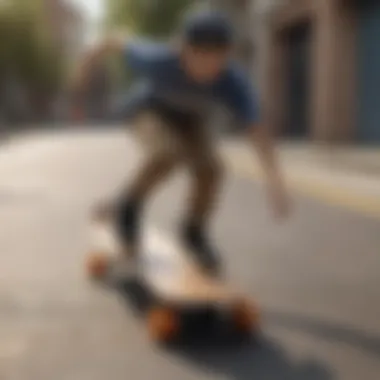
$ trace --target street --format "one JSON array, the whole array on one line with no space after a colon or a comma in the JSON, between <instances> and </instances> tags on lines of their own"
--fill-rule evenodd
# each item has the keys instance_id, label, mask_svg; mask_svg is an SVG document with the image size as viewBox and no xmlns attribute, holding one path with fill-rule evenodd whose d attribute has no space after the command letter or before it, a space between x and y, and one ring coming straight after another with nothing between
<instances>
[{"instance_id":1,"label":"street","mask_svg":"<svg viewBox=\"0 0 380 380\"><path fill-rule=\"evenodd\" d=\"M203 345L170 351L158 350L148 340L142 323L130 310L120 295L94 285L85 276L84 261L87 251L88 213L94 202L113 195L132 174L139 161L139 151L130 138L121 130L72 130L36 133L5 143L0 150L0 380L96 380L100 379L161 380L219 379L242 380L375 380L380 368L380 219L294 193L295 211L291 219L282 225L274 220L261 183L229 171L212 231L213 237L222 254L230 277L260 304L263 312L264 340L259 347L210 347ZM185 210L186 192L186 178L180 172L151 200L146 219L155 226L172 229Z\"/></svg>"}]
</instances>

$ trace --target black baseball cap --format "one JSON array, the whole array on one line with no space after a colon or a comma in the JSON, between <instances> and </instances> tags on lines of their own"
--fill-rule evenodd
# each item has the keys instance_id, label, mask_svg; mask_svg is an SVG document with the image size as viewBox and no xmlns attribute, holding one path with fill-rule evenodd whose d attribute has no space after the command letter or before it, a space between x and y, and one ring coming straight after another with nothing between
<instances>
[{"instance_id":1,"label":"black baseball cap","mask_svg":"<svg viewBox=\"0 0 380 380\"><path fill-rule=\"evenodd\" d=\"M207 11L190 15L185 20L182 27L183 38L185 42L195 46L210 48L227 48L233 44L234 34L233 28L228 18L224 13L215 11Z\"/></svg>"}]
</instances>

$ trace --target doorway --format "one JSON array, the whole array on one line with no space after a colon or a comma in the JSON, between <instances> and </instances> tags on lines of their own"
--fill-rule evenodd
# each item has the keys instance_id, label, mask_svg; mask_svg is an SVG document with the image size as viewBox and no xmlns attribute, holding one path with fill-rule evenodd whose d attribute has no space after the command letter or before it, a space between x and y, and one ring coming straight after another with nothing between
<instances>
[{"instance_id":1,"label":"doorway","mask_svg":"<svg viewBox=\"0 0 380 380\"><path fill-rule=\"evenodd\" d=\"M358 122L358 137L360 142L379 145L380 143L380 47L379 36L380 38L380 2L376 0L361 0L357 2L357 8L359 15L358 72L358 99L359 103Z\"/></svg>"},{"instance_id":2,"label":"doorway","mask_svg":"<svg viewBox=\"0 0 380 380\"><path fill-rule=\"evenodd\" d=\"M310 125L310 103L311 81L310 75L311 37L311 21L306 21L288 28L284 33L284 41L286 49L287 65L286 69L285 100L285 104L284 137L303 140L309 137Z\"/></svg>"}]
</instances>

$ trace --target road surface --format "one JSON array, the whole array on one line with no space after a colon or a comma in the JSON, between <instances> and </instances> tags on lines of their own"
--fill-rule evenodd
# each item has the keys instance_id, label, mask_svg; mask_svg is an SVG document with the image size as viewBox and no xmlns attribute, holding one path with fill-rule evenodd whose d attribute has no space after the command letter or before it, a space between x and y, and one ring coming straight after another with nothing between
<instances>
[{"instance_id":1,"label":"road surface","mask_svg":"<svg viewBox=\"0 0 380 380\"><path fill-rule=\"evenodd\" d=\"M260 347L183 347L171 352L159 351L150 344L139 321L133 315L120 296L93 285L85 277L83 267L87 246L88 211L94 202L115 193L121 184L128 181L139 160L139 152L131 140L118 130L101 132L88 130L37 134L18 138L0 149L0 380L75 380L126 379L189 380L219 379L242 380L341 380L376 379L380 370L380 220L295 195L296 213L288 223L281 225L275 223L267 206L262 186L235 173L229 173L212 233L223 254L230 276L262 305L264 316L264 340ZM179 172L153 199L146 216L150 222L161 228L173 226L181 214L186 196L186 178Z\"/></svg>"}]
</instances>

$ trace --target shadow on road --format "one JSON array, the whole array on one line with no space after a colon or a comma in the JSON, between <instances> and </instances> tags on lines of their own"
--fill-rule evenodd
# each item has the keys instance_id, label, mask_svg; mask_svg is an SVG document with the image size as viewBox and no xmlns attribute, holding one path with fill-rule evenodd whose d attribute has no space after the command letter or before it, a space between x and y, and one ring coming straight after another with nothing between
<instances>
[{"instance_id":1,"label":"shadow on road","mask_svg":"<svg viewBox=\"0 0 380 380\"><path fill-rule=\"evenodd\" d=\"M331 370L321 363L314 361L299 363L294 363L288 358L284 349L278 344L262 336L254 340L243 343L206 333L194 336L190 341L183 341L167 349L170 354L207 372L221 375L231 380L334 380ZM139 314L146 308L150 301L149 297L139 285L135 282L127 284L119 284L118 289L123 299L132 310Z\"/></svg>"},{"instance_id":2,"label":"shadow on road","mask_svg":"<svg viewBox=\"0 0 380 380\"><path fill-rule=\"evenodd\" d=\"M217 374L233 380L334 380L332 372L324 365L320 363L312 361L301 363L292 363L290 359L286 356L286 352L277 344L266 339L262 339L259 344L255 343L245 345L240 347L234 346L226 346L220 345L212 347L201 343L196 346L192 345L187 347L176 348L174 353L194 365L208 372Z\"/></svg>"},{"instance_id":3,"label":"shadow on road","mask_svg":"<svg viewBox=\"0 0 380 380\"><path fill-rule=\"evenodd\" d=\"M375 356L380 357L380 336L356 329L324 321L317 320L312 318L289 313L277 312L271 312L269 311L264 314L264 317L269 326L272 325L292 330L302 331L304 332L325 340L337 343L341 343L352 346L354 348L359 349Z\"/></svg>"},{"instance_id":4,"label":"shadow on road","mask_svg":"<svg viewBox=\"0 0 380 380\"><path fill-rule=\"evenodd\" d=\"M263 338L258 345L250 345L242 347L226 347L218 346L212 348L201 343L195 346L180 349L176 352L193 363L207 370L226 375L229 379L240 380L248 380L252 379L269 380L331 380L335 379L333 372L324 364L312 361L298 365L292 363L281 346L272 341ZM378 357L380 356L380 337L374 334L348 327L295 314L280 312L269 311L264 313L264 318L269 329L273 326L308 334L316 338L331 342L344 344Z\"/></svg>"}]
</instances>

